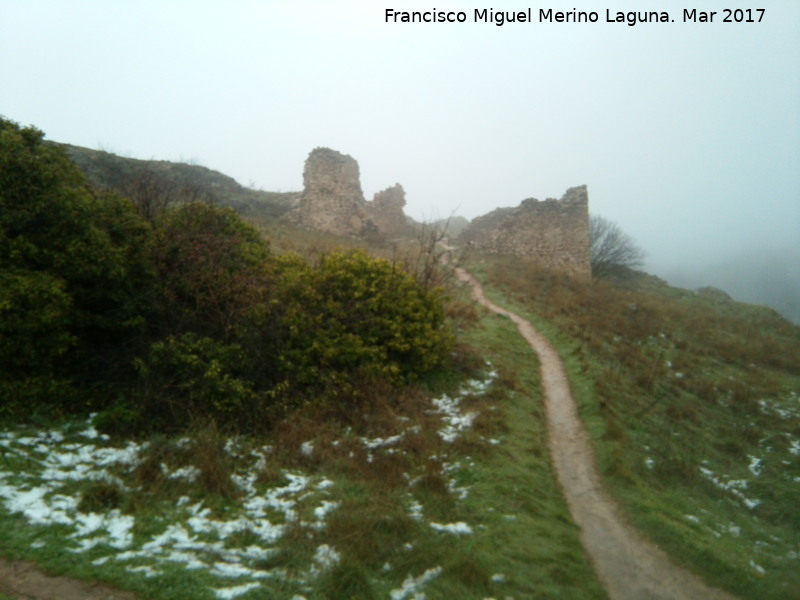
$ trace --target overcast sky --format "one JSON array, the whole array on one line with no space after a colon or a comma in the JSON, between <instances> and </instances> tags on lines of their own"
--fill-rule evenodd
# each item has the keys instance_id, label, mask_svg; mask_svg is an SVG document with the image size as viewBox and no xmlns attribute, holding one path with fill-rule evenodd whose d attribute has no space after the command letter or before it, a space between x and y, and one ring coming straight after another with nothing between
<instances>
[{"instance_id":1,"label":"overcast sky","mask_svg":"<svg viewBox=\"0 0 800 600\"><path fill-rule=\"evenodd\" d=\"M359 0L294 1L0 0L0 115L42 129L49 139L144 158L192 160L264 190L301 190L304 159L315 146L327 146L352 156L359 162L365 196L399 182L407 192L406 212L417 220L456 213L472 219L499 206L516 206L524 198L560 197L569 186L588 184L591 211L616 221L649 253L648 268L659 274L703 258L708 263L750 251L800 252L800 0L759 0L754 6L767 9L760 23L723 23L725 3L668 0L536 2L422 2ZM385 23L385 9L425 10L465 11L467 23ZM628 24L606 22L606 10L668 10L673 22ZM523 10L531 6L534 23L474 23L474 9ZM597 23L539 23L539 9L597 11ZM683 23L685 7L717 12L712 23Z\"/></svg>"}]
</instances>

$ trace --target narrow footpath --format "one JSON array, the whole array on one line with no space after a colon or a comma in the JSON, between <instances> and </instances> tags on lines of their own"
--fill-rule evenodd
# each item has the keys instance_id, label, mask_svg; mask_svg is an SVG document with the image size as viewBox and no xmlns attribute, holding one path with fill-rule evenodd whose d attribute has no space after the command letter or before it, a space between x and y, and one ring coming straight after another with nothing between
<instances>
[{"instance_id":1,"label":"narrow footpath","mask_svg":"<svg viewBox=\"0 0 800 600\"><path fill-rule=\"evenodd\" d=\"M558 354L545 338L526 320L511 312L501 308L487 300L478 281L463 269L456 269L459 279L471 285L473 298L491 311L511 319L539 358L548 424L549 445L556 472L574 520L579 526L581 539L611 600L735 600L733 596L705 585L697 576L675 565L664 552L626 522L615 503L603 488L588 435L579 418L576 404L571 394L564 366Z\"/></svg>"},{"instance_id":2,"label":"narrow footpath","mask_svg":"<svg viewBox=\"0 0 800 600\"><path fill-rule=\"evenodd\" d=\"M44 573L33 563L25 561L18 561L14 562L0 559L0 593L11 594L15 599L22 600L137 600L137 596L130 592L117 590L104 584L86 582L65 577L51 576Z\"/></svg>"}]
</instances>

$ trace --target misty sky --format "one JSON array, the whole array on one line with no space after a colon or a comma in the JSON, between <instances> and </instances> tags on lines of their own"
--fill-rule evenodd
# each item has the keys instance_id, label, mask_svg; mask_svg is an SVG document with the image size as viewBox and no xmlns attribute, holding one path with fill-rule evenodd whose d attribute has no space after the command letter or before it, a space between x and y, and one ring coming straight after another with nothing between
<instances>
[{"instance_id":1,"label":"misty sky","mask_svg":"<svg viewBox=\"0 0 800 600\"><path fill-rule=\"evenodd\" d=\"M358 160L366 198L399 181L407 191L407 213L418 220L457 213L472 219L499 206L515 206L526 197L560 197L569 186L588 184L591 211L616 221L648 252L648 269L661 275L700 262L708 266L748 252L800 253L800 0L760 0L756 6L767 9L761 23L721 23L726 3L665 0L536 2L381 2L373 0L282 1L0 0L0 114L24 125L35 124L51 139L141 158L191 160L233 176L242 184L277 191L301 190L304 159L315 146L329 146ZM384 9L432 10L466 11L468 23L385 24ZM606 23L605 11L668 10L675 23ZM472 23L474 9L521 10L531 6L534 23ZM598 23L538 23L538 8L598 11ZM719 11L713 23L682 23L683 7Z\"/></svg>"}]
</instances>

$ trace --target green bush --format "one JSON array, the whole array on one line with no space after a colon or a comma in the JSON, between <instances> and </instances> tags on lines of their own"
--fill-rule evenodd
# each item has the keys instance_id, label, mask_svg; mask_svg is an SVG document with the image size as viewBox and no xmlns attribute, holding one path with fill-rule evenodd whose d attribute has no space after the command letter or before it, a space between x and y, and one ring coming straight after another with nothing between
<instances>
[{"instance_id":1,"label":"green bush","mask_svg":"<svg viewBox=\"0 0 800 600\"><path fill-rule=\"evenodd\" d=\"M132 337L139 334L143 325L148 272L140 248L149 234L130 204L118 198L98 197L90 190L83 176L60 149L44 143L42 132L0 119L0 264L4 276L0 296L0 373L7 401L5 407L21 399L61 402L65 396L53 396L53 388L67 390L91 381L93 385L106 374L113 380L117 374L116 366L129 360Z\"/></svg>"},{"instance_id":2,"label":"green bush","mask_svg":"<svg viewBox=\"0 0 800 600\"><path fill-rule=\"evenodd\" d=\"M161 332L180 333L190 331L216 337L226 337L254 307L265 301L269 286L269 248L256 230L249 226L231 209L225 209L202 203L189 203L164 213L157 223L152 260L157 271L162 293L158 300Z\"/></svg>"},{"instance_id":3,"label":"green bush","mask_svg":"<svg viewBox=\"0 0 800 600\"><path fill-rule=\"evenodd\" d=\"M391 262L369 256L361 250L347 253L336 252L323 256L318 265L311 267L294 261L288 268L284 265L279 304L285 337L280 354L280 363L293 382L308 388L346 396L364 379L375 378L387 379L396 385L413 382L444 366L454 339L445 325L443 304L438 292L425 290L407 273Z\"/></svg>"},{"instance_id":4,"label":"green bush","mask_svg":"<svg viewBox=\"0 0 800 600\"><path fill-rule=\"evenodd\" d=\"M226 344L210 338L187 333L179 336L171 336L152 345L146 358L135 360L136 369L140 376L142 387L139 394L139 412L149 423L149 427L156 429L183 428L194 419L213 418L223 423L252 418L256 397L252 382L242 377L243 367L247 359L239 345Z\"/></svg>"}]
</instances>

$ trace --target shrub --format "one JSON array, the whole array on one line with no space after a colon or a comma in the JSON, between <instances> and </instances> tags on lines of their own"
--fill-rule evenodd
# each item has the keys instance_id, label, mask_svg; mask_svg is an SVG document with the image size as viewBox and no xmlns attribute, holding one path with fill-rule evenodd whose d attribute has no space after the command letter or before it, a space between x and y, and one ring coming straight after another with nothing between
<instances>
[{"instance_id":1,"label":"shrub","mask_svg":"<svg viewBox=\"0 0 800 600\"><path fill-rule=\"evenodd\" d=\"M152 345L146 358L135 360L135 367L141 378L142 387L139 393L140 410L149 427L155 429L178 429L186 427L192 420L211 416L222 422L251 418L255 397L252 382L242 377L242 366L246 360L241 347L234 344L225 344L216 340L190 333L178 336L171 336Z\"/></svg>"},{"instance_id":2,"label":"shrub","mask_svg":"<svg viewBox=\"0 0 800 600\"><path fill-rule=\"evenodd\" d=\"M157 226L152 257L163 292L159 300L162 332L179 333L190 331L205 335L226 337L241 319L258 304L265 300L269 284L268 269L269 248L257 231L249 226L231 209L224 209L202 203L190 203L164 213Z\"/></svg>"},{"instance_id":3,"label":"shrub","mask_svg":"<svg viewBox=\"0 0 800 600\"><path fill-rule=\"evenodd\" d=\"M631 270L640 267L644 264L645 252L616 223L597 215L592 215L590 219L591 255L591 267L593 278L611 278L629 275Z\"/></svg>"},{"instance_id":4,"label":"shrub","mask_svg":"<svg viewBox=\"0 0 800 600\"><path fill-rule=\"evenodd\" d=\"M4 355L0 365L0 374L6 391L13 388L18 399L23 391L29 400L56 401L50 394L54 386L68 390L75 381L98 380L98 374L115 374L111 366L119 362L117 350L128 351L130 338L138 333L144 322L140 314L146 304L147 270L137 258L149 232L130 204L116 198L95 196L78 170L59 148L43 143L43 132L0 119L0 262L4 271L0 301L0 352Z\"/></svg>"},{"instance_id":5,"label":"shrub","mask_svg":"<svg viewBox=\"0 0 800 600\"><path fill-rule=\"evenodd\" d=\"M445 325L443 304L437 290L426 291L407 273L389 261L370 257L362 251L345 253L338 252L325 255L315 267L304 266L296 260L289 266L284 265L280 301L284 340L279 362L297 384L345 396L353 393L353 385L370 378L385 378L396 384L414 382L443 366L452 346L452 337Z\"/></svg>"}]
</instances>

